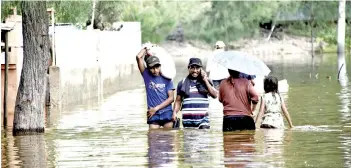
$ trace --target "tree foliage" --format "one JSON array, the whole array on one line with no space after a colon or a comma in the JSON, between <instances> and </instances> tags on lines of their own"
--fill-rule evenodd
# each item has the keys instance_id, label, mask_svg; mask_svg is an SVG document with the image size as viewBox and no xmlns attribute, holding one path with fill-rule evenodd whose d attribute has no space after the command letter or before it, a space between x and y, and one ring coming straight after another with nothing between
<instances>
[{"instance_id":1,"label":"tree foliage","mask_svg":"<svg viewBox=\"0 0 351 168\"><path fill-rule=\"evenodd\" d=\"M200 15L193 23L186 28L187 35L193 38L203 39L207 42L213 42L219 39L226 41L231 41L239 38L244 36L249 37L258 35L259 31L258 26L260 21L269 21L273 16L279 5L277 2L259 1L255 2L247 1L213 1L210 9L203 14L205 15Z\"/></svg>"},{"instance_id":2,"label":"tree foliage","mask_svg":"<svg viewBox=\"0 0 351 168\"><path fill-rule=\"evenodd\" d=\"M156 1L96 1L95 19L110 27L115 21L137 21L141 23L143 41L149 41L158 42L163 41L168 34L179 24L183 26L186 38L189 39L196 39L212 43L219 39L227 42L248 37L254 37L260 35L259 23L268 22L272 21L287 25L308 35L311 27L307 24L313 16L313 22L316 27L317 35L333 34L335 30L331 30L333 21L337 17L338 1L295 1L291 0L285 1L174 1L158 0ZM74 24L85 25L87 21L91 19L92 9L92 1L58 1L50 0L47 7L54 7L56 11L56 18L57 22L76 23ZM19 1L4 1L2 7L3 18L7 16L11 11L10 6L18 6ZM347 1L347 16L351 19L351 1Z\"/></svg>"}]
</instances>

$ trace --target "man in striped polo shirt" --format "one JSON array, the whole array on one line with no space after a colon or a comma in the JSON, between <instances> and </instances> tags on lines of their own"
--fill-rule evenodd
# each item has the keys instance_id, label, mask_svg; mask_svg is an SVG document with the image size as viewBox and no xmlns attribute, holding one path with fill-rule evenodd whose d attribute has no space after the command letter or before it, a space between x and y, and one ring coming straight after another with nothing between
<instances>
[{"instance_id":1,"label":"man in striped polo shirt","mask_svg":"<svg viewBox=\"0 0 351 168\"><path fill-rule=\"evenodd\" d=\"M204 70L202 70L202 61L198 58L190 58L188 66L189 75L178 83L177 90L177 94L176 101L174 107L174 112L182 111L182 122L184 128L197 128L201 129L210 128L208 114L208 110L209 104L208 95L216 99L218 93L213 87Z\"/></svg>"}]
</instances>

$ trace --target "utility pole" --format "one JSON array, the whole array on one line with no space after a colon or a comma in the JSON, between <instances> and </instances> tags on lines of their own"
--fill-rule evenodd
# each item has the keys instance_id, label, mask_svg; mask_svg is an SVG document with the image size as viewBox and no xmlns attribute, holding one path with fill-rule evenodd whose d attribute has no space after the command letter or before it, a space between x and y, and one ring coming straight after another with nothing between
<instances>
[{"instance_id":1,"label":"utility pole","mask_svg":"<svg viewBox=\"0 0 351 168\"><path fill-rule=\"evenodd\" d=\"M337 49L338 57L338 72L337 77L338 75L338 80L342 82L343 83L348 80L347 77L346 67L345 56L345 31L346 25L345 21L346 15L345 17L346 4L346 0L339 0L338 16L337 35L337 41L338 45Z\"/></svg>"},{"instance_id":2,"label":"utility pole","mask_svg":"<svg viewBox=\"0 0 351 168\"><path fill-rule=\"evenodd\" d=\"M96 0L93 0L92 13L91 24L88 29L93 30L94 22L95 18L94 20L95 16L95 12L96 4Z\"/></svg>"}]
</instances>

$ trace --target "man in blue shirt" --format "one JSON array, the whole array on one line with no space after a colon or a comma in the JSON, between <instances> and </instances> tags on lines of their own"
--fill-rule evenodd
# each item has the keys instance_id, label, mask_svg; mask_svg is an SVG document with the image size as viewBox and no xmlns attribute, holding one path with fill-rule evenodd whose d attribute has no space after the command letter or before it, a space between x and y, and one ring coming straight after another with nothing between
<instances>
[{"instance_id":1,"label":"man in blue shirt","mask_svg":"<svg viewBox=\"0 0 351 168\"><path fill-rule=\"evenodd\" d=\"M147 119L148 117L147 123L150 129L156 129L161 127L168 128L173 128L173 122L176 116L172 109L172 104L174 100L174 91L175 89L173 83L170 79L165 78L160 74L160 70L161 64L159 58L155 56L150 56L145 60L147 67L144 66L144 61L143 57L147 54L147 49L143 48L138 54L136 58L138 65L140 71L144 80L146 91L148 111L147 112Z\"/></svg>"}]
</instances>

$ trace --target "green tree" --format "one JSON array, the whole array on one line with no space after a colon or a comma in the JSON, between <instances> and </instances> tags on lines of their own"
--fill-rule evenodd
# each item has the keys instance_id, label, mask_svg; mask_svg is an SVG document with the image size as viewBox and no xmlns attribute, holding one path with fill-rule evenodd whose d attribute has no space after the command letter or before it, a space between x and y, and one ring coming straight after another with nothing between
<instances>
[{"instance_id":1,"label":"green tree","mask_svg":"<svg viewBox=\"0 0 351 168\"><path fill-rule=\"evenodd\" d=\"M253 37L259 35L259 22L264 21L268 21L272 19L279 6L279 3L274 1L267 2L267 1L252 2L250 1L213 1L210 9L204 13L204 15L200 16L191 24L186 28L188 31L187 35L193 38L204 40L211 43L219 39L226 41L232 41L242 37Z\"/></svg>"},{"instance_id":2,"label":"green tree","mask_svg":"<svg viewBox=\"0 0 351 168\"><path fill-rule=\"evenodd\" d=\"M92 11L92 1L48 1L47 7L49 8L53 7L55 10L55 18L56 22L61 23L70 23L79 24L81 25L85 23L88 18L89 20L89 16Z\"/></svg>"}]
</instances>

